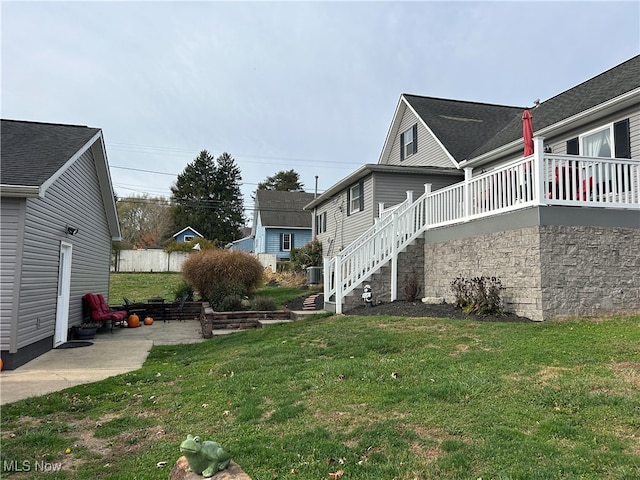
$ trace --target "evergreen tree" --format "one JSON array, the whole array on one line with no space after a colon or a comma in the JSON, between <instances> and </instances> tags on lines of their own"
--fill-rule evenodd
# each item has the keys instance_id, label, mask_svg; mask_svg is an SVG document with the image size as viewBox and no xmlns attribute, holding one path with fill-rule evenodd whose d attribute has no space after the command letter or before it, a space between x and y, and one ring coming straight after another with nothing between
<instances>
[{"instance_id":1,"label":"evergreen tree","mask_svg":"<svg viewBox=\"0 0 640 480\"><path fill-rule=\"evenodd\" d=\"M209 151L203 150L191 163L187 165L182 173L178 175L176 183L172 188L172 197L175 205L174 214L174 222L179 229L190 225L207 239L217 241L220 245L239 238L240 229L244 225L243 207L243 200L240 188L241 175L239 169L230 155L225 152L215 162Z\"/></svg>"},{"instance_id":2,"label":"evergreen tree","mask_svg":"<svg viewBox=\"0 0 640 480\"><path fill-rule=\"evenodd\" d=\"M292 169L288 171L279 171L273 176L267 177L264 182L258 184L257 190L272 190L281 191L304 192L304 186L300 181L299 174L294 170Z\"/></svg>"}]
</instances>

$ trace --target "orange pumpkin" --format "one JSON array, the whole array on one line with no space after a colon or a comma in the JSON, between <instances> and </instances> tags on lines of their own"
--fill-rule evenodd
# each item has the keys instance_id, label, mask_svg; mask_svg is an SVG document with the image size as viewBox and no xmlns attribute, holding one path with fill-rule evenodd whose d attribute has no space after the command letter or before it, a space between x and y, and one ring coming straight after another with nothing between
<instances>
[{"instance_id":1,"label":"orange pumpkin","mask_svg":"<svg viewBox=\"0 0 640 480\"><path fill-rule=\"evenodd\" d=\"M133 328L135 328L139 326L139 324L140 324L138 315L134 314L133 314L128 317L128 327Z\"/></svg>"},{"instance_id":2,"label":"orange pumpkin","mask_svg":"<svg viewBox=\"0 0 640 480\"><path fill-rule=\"evenodd\" d=\"M152 325L154 320L153 319L152 317L148 316L143 320L144 325Z\"/></svg>"},{"instance_id":3,"label":"orange pumpkin","mask_svg":"<svg viewBox=\"0 0 640 480\"><path fill-rule=\"evenodd\" d=\"M0 357L0 372L3 368L3 361Z\"/></svg>"}]
</instances>

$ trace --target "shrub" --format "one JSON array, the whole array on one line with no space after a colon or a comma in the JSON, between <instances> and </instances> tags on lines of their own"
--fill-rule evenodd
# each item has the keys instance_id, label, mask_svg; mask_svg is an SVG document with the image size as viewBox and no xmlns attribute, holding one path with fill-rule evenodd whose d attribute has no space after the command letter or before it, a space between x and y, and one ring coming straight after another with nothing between
<instances>
[{"instance_id":1,"label":"shrub","mask_svg":"<svg viewBox=\"0 0 640 480\"><path fill-rule=\"evenodd\" d=\"M274 299L270 297L266 297L262 296L263 297L255 297L253 304L253 309L257 311L272 311L277 309Z\"/></svg>"},{"instance_id":2,"label":"shrub","mask_svg":"<svg viewBox=\"0 0 640 480\"><path fill-rule=\"evenodd\" d=\"M265 281L270 286L295 287L302 288L306 285L307 278L305 273L301 272L281 271L273 272L270 270L265 270Z\"/></svg>"},{"instance_id":3,"label":"shrub","mask_svg":"<svg viewBox=\"0 0 640 480\"><path fill-rule=\"evenodd\" d=\"M233 294L231 295L223 296L217 307L217 310L225 312L239 311L244 309L242 299L244 298L239 295Z\"/></svg>"},{"instance_id":4,"label":"shrub","mask_svg":"<svg viewBox=\"0 0 640 480\"><path fill-rule=\"evenodd\" d=\"M210 302L213 309L219 309L221 303L227 296L234 295L241 297L247 296L261 285L263 277L263 267L255 257L245 252L215 249L202 251L193 254L184 262L182 271L185 279L191 287L199 292L202 298Z\"/></svg>"},{"instance_id":5,"label":"shrub","mask_svg":"<svg viewBox=\"0 0 640 480\"><path fill-rule=\"evenodd\" d=\"M321 266L323 261L322 252L322 243L316 239L309 242L302 247L292 249L291 254L291 260L295 271L305 270L308 266Z\"/></svg>"},{"instance_id":6,"label":"shrub","mask_svg":"<svg viewBox=\"0 0 640 480\"><path fill-rule=\"evenodd\" d=\"M503 306L500 291L504 289L501 280L496 277L476 277L469 279L459 276L452 281L451 287L455 297L455 303L457 307L462 308L465 314L474 313L480 315L486 315L503 314Z\"/></svg>"},{"instance_id":7,"label":"shrub","mask_svg":"<svg viewBox=\"0 0 640 480\"><path fill-rule=\"evenodd\" d=\"M185 296L187 297L187 301L193 301L194 297L194 290L187 282L183 280L174 290L174 298L177 300Z\"/></svg>"}]
</instances>

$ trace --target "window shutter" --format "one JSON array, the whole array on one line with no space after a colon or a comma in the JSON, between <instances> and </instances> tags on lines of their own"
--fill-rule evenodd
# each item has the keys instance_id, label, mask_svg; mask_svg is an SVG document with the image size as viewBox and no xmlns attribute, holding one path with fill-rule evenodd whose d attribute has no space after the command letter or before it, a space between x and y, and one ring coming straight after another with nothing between
<instances>
[{"instance_id":1,"label":"window shutter","mask_svg":"<svg viewBox=\"0 0 640 480\"><path fill-rule=\"evenodd\" d=\"M413 129L413 154L417 153L417 124L414 124Z\"/></svg>"},{"instance_id":2,"label":"window shutter","mask_svg":"<svg viewBox=\"0 0 640 480\"><path fill-rule=\"evenodd\" d=\"M630 139L629 118L621 121L614 123L614 130L615 158L631 158L630 145Z\"/></svg>"},{"instance_id":3,"label":"window shutter","mask_svg":"<svg viewBox=\"0 0 640 480\"><path fill-rule=\"evenodd\" d=\"M364 181L361 181L359 184L359 190L360 194L359 199L359 207L360 211L363 211L364 209Z\"/></svg>"},{"instance_id":4,"label":"window shutter","mask_svg":"<svg viewBox=\"0 0 640 480\"><path fill-rule=\"evenodd\" d=\"M292 250L294 249L294 234L292 233L289 238L290 240L290 242L289 249Z\"/></svg>"},{"instance_id":5,"label":"window shutter","mask_svg":"<svg viewBox=\"0 0 640 480\"><path fill-rule=\"evenodd\" d=\"M284 234L280 234L280 251L284 251Z\"/></svg>"},{"instance_id":6,"label":"window shutter","mask_svg":"<svg viewBox=\"0 0 640 480\"><path fill-rule=\"evenodd\" d=\"M400 138L400 160L403 161L404 159L405 152L404 151L405 148L404 143L404 133L401 133Z\"/></svg>"},{"instance_id":7,"label":"window shutter","mask_svg":"<svg viewBox=\"0 0 640 480\"><path fill-rule=\"evenodd\" d=\"M579 155L579 142L577 137L575 138L567 141L566 148L567 152L565 152L569 155Z\"/></svg>"},{"instance_id":8,"label":"window shutter","mask_svg":"<svg viewBox=\"0 0 640 480\"><path fill-rule=\"evenodd\" d=\"M326 232L327 228L327 215L325 211L322 216L322 226L323 224L322 231L325 232Z\"/></svg>"},{"instance_id":9,"label":"window shutter","mask_svg":"<svg viewBox=\"0 0 640 480\"><path fill-rule=\"evenodd\" d=\"M347 190L347 198L346 202L347 206L346 211L347 216L349 216L351 212L350 211L350 206L351 196L350 192L351 190L350 186Z\"/></svg>"}]
</instances>

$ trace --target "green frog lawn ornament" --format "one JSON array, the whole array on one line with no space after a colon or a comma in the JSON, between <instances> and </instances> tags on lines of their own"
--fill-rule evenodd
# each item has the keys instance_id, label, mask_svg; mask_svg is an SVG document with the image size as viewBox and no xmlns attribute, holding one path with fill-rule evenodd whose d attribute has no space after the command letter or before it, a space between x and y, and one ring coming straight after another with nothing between
<instances>
[{"instance_id":1,"label":"green frog lawn ornament","mask_svg":"<svg viewBox=\"0 0 640 480\"><path fill-rule=\"evenodd\" d=\"M201 441L199 436L188 435L186 439L181 443L180 448L181 453L185 456L188 462L190 470L199 475L210 477L217 472L225 469L230 464L230 455L219 443L211 441Z\"/></svg>"}]
</instances>

